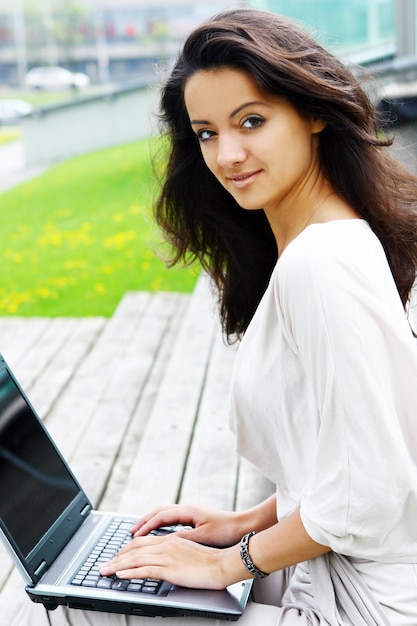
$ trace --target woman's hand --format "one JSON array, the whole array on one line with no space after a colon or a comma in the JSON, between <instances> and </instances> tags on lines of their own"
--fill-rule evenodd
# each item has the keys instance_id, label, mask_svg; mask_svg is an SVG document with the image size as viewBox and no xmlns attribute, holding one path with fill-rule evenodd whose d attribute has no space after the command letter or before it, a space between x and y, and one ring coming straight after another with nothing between
<instances>
[{"instance_id":1,"label":"woman's hand","mask_svg":"<svg viewBox=\"0 0 417 626\"><path fill-rule=\"evenodd\" d=\"M234 512L219 511L196 506L176 505L169 505L156 508L139 520L130 531L136 537L143 537L153 530L161 527L179 524L192 527L190 529L179 531L175 533L177 537L185 538L194 542L211 546L224 547L233 545L238 542L246 531L241 514Z\"/></svg>"},{"instance_id":2,"label":"woman's hand","mask_svg":"<svg viewBox=\"0 0 417 626\"><path fill-rule=\"evenodd\" d=\"M224 538L227 534L222 532L221 521L226 521L234 514L218 512L210 515L203 508L179 506L159 509L149 516L145 522L136 524L138 535L116 555L114 559L100 567L101 574L105 576L116 575L121 579L144 578L162 579L174 584L195 588L222 589L231 584L248 578L249 574L240 556L240 547L238 541L234 545L222 549L210 547L189 539L192 532L200 530L200 535L204 536L207 530L218 530L217 535ZM264 572L272 572L314 558L330 551L330 547L318 543L310 537L304 527L299 508L279 523L271 524L264 530L256 533L250 540L250 554L256 566ZM192 523L199 524L197 528L163 536L140 536L147 524L158 526L179 522L188 524ZM254 513L264 512L261 518L264 522L273 520L272 498L264 504L251 510L251 521L254 521ZM269 509L270 516L265 515Z\"/></svg>"},{"instance_id":3,"label":"woman's hand","mask_svg":"<svg viewBox=\"0 0 417 626\"><path fill-rule=\"evenodd\" d=\"M156 536L136 537L128 545L121 549L115 558L100 567L100 573L105 576L115 575L122 579L138 579L147 578L162 579L173 584L194 588L215 589L222 589L238 579L247 578L247 573L242 567L237 553L237 572L233 573L230 569L223 566L223 554L229 551L201 545L172 533L163 537Z\"/></svg>"}]
</instances>

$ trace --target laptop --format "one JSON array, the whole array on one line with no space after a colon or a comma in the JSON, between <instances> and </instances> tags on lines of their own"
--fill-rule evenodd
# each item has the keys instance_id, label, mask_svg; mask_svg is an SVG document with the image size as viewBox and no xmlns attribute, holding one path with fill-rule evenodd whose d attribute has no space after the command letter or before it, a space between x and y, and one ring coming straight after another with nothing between
<instances>
[{"instance_id":1,"label":"laptop","mask_svg":"<svg viewBox=\"0 0 417 626\"><path fill-rule=\"evenodd\" d=\"M71 608L142 616L196 616L234 621L244 612L253 580L242 581L220 591L189 589L153 579L125 581L98 575L99 563L109 560L131 538L129 531L135 521L133 517L93 510L91 503L50 436L3 357L0 354L0 537L26 584L26 590L32 601L43 604L49 611L63 604ZM159 534L175 531L176 526L153 531Z\"/></svg>"}]
</instances>

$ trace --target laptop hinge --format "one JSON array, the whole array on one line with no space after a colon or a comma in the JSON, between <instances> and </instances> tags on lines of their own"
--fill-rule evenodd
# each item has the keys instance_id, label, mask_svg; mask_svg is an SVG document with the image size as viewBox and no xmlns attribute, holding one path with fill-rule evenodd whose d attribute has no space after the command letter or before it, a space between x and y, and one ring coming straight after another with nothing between
<instances>
[{"instance_id":1,"label":"laptop hinge","mask_svg":"<svg viewBox=\"0 0 417 626\"><path fill-rule=\"evenodd\" d=\"M90 512L91 510L91 506L89 502L81 511L80 513L81 517L86 518Z\"/></svg>"},{"instance_id":2,"label":"laptop hinge","mask_svg":"<svg viewBox=\"0 0 417 626\"><path fill-rule=\"evenodd\" d=\"M48 568L47 563L44 561L41 562L41 563L35 571L34 574L36 577L41 578Z\"/></svg>"}]
</instances>

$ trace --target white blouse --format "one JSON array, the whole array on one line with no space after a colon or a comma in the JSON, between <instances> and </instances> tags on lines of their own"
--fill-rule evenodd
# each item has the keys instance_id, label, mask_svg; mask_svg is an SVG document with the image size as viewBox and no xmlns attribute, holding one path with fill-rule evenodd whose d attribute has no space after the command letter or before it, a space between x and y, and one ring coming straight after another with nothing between
<instances>
[{"instance_id":1,"label":"white blouse","mask_svg":"<svg viewBox=\"0 0 417 626\"><path fill-rule=\"evenodd\" d=\"M273 272L270 283L238 349L231 388L231 426L236 435L238 452L254 464L277 485L278 516L282 519L300 505L302 520L309 535L315 540L344 555L389 563L417 563L417 342L413 336L380 242L363 219L326 222L309 226L283 252Z\"/></svg>"}]
</instances>

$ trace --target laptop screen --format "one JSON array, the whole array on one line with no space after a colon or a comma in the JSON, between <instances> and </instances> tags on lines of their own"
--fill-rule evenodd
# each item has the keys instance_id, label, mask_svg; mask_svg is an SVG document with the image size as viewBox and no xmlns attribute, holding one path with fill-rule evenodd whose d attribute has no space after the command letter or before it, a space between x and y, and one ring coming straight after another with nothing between
<instances>
[{"instance_id":1,"label":"laptop screen","mask_svg":"<svg viewBox=\"0 0 417 626\"><path fill-rule=\"evenodd\" d=\"M7 369L0 369L0 518L23 555L27 556L79 492L79 487L68 471L41 424L24 398Z\"/></svg>"}]
</instances>

